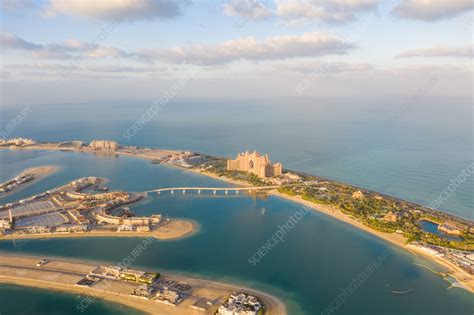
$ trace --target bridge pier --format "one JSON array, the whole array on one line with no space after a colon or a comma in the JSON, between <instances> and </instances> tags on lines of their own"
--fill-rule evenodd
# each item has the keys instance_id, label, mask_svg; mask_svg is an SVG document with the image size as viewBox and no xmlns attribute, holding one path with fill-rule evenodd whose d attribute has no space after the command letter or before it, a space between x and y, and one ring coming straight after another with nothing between
<instances>
[{"instance_id":1,"label":"bridge pier","mask_svg":"<svg viewBox=\"0 0 474 315\"><path fill-rule=\"evenodd\" d=\"M244 195L246 191L250 196L254 191L257 192L263 190L278 188L280 186L267 186L255 187L252 186L248 187L244 187L240 188L236 187L232 188L232 187L191 187L157 188L159 189L145 191L146 195L156 192L158 196L163 192L169 191L173 195L175 190L179 193L180 190L184 195L186 192L186 190L190 190L191 192L196 191L199 195L203 192L211 191L215 195L220 191L225 192L225 195L232 194L233 190L236 193L234 194L239 195L241 190ZM284 186L298 186L296 185L281 185ZM304 183L298 185L304 185Z\"/></svg>"}]
</instances>

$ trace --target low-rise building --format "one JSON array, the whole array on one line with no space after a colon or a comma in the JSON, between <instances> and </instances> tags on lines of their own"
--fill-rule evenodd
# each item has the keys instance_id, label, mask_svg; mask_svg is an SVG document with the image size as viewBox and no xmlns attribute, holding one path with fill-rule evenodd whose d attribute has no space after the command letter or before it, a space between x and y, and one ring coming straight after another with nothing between
<instances>
[{"instance_id":1,"label":"low-rise building","mask_svg":"<svg viewBox=\"0 0 474 315\"><path fill-rule=\"evenodd\" d=\"M80 205L81 204L81 200L69 197L68 195L61 193L56 194L52 195L52 198L56 204L62 207L70 208L71 207L76 207Z\"/></svg>"},{"instance_id":2,"label":"low-rise building","mask_svg":"<svg viewBox=\"0 0 474 315\"><path fill-rule=\"evenodd\" d=\"M14 138L6 141L7 144L18 146L22 146L33 145L37 143L37 142L31 139L27 138Z\"/></svg>"},{"instance_id":3,"label":"low-rise building","mask_svg":"<svg viewBox=\"0 0 474 315\"><path fill-rule=\"evenodd\" d=\"M51 228L46 226L32 226L25 229L25 233L30 234L38 234L51 233Z\"/></svg>"},{"instance_id":4,"label":"low-rise building","mask_svg":"<svg viewBox=\"0 0 474 315\"><path fill-rule=\"evenodd\" d=\"M88 224L90 223L88 219L77 211L78 210L71 210L66 213L71 217L73 221L79 224Z\"/></svg>"},{"instance_id":5,"label":"low-rise building","mask_svg":"<svg viewBox=\"0 0 474 315\"><path fill-rule=\"evenodd\" d=\"M155 293L155 291L153 287L145 284L143 284L134 289L131 294L133 296L139 297L143 298L148 299L152 298Z\"/></svg>"},{"instance_id":6,"label":"low-rise building","mask_svg":"<svg viewBox=\"0 0 474 315\"><path fill-rule=\"evenodd\" d=\"M140 226L136 226L136 231L139 232L148 232L150 231L150 227L147 225L138 225Z\"/></svg>"},{"instance_id":7,"label":"low-rise building","mask_svg":"<svg viewBox=\"0 0 474 315\"><path fill-rule=\"evenodd\" d=\"M218 308L217 314L222 315L257 315L260 310L262 309L262 305L258 298L254 296L249 295L245 293L241 293L234 292L230 296L226 302Z\"/></svg>"},{"instance_id":8,"label":"low-rise building","mask_svg":"<svg viewBox=\"0 0 474 315\"><path fill-rule=\"evenodd\" d=\"M123 280L133 282L143 283L148 284L152 284L155 280L159 278L159 273L154 273L137 270L131 269L125 269L120 272L119 278Z\"/></svg>"},{"instance_id":9,"label":"low-rise building","mask_svg":"<svg viewBox=\"0 0 474 315\"><path fill-rule=\"evenodd\" d=\"M90 273L93 276L110 279L119 279L122 268L121 268L117 266L99 266Z\"/></svg>"},{"instance_id":10,"label":"low-rise building","mask_svg":"<svg viewBox=\"0 0 474 315\"><path fill-rule=\"evenodd\" d=\"M117 228L117 232L133 232L133 227L132 225L122 224L124 225L119 225Z\"/></svg>"},{"instance_id":11,"label":"low-rise building","mask_svg":"<svg viewBox=\"0 0 474 315\"><path fill-rule=\"evenodd\" d=\"M181 295L178 292L171 289L166 288L162 288L157 291L156 296L158 300L173 304L173 305L177 305L182 299Z\"/></svg>"},{"instance_id":12,"label":"low-rise building","mask_svg":"<svg viewBox=\"0 0 474 315\"><path fill-rule=\"evenodd\" d=\"M397 214L392 212L393 211L390 211L384 215L382 219L383 221L390 222L396 222L398 218L398 216Z\"/></svg>"},{"instance_id":13,"label":"low-rise building","mask_svg":"<svg viewBox=\"0 0 474 315\"><path fill-rule=\"evenodd\" d=\"M363 191L358 190L354 192L351 197L353 199L359 200L363 200L365 197L363 193L361 192Z\"/></svg>"},{"instance_id":14,"label":"low-rise building","mask_svg":"<svg viewBox=\"0 0 474 315\"><path fill-rule=\"evenodd\" d=\"M10 220L6 219L0 219L0 229L9 229L11 228L11 224Z\"/></svg>"},{"instance_id":15,"label":"low-rise building","mask_svg":"<svg viewBox=\"0 0 474 315\"><path fill-rule=\"evenodd\" d=\"M160 223L161 219L161 215L153 215L150 217L121 217L115 216L105 213L105 211L101 211L96 214L95 219L100 223L104 223L116 225L133 226L152 226Z\"/></svg>"},{"instance_id":16,"label":"low-rise building","mask_svg":"<svg viewBox=\"0 0 474 315\"><path fill-rule=\"evenodd\" d=\"M73 224L67 224L63 225L56 227L56 232L59 233L75 233L86 232L88 229L87 225Z\"/></svg>"}]
</instances>

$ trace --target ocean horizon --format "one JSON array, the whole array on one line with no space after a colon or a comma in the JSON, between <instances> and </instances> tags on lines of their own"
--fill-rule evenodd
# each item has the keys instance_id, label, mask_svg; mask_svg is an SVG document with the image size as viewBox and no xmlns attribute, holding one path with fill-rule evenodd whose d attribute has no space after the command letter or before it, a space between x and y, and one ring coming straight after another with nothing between
<instances>
[{"instance_id":1,"label":"ocean horizon","mask_svg":"<svg viewBox=\"0 0 474 315\"><path fill-rule=\"evenodd\" d=\"M244 196L228 198L178 194L174 196L164 194L150 197L132 208L138 215L163 214L167 216L187 218L197 221L201 227L199 233L188 238L172 241L157 241L134 262L134 266L229 282L269 292L285 302L290 314L314 314L323 312L354 277L385 253L389 253L388 258L380 267L338 310L338 314L379 314L382 308L385 314L470 314L474 306L471 293L458 288L449 288L450 284L427 269L414 264L415 258L409 253L360 230L316 211L312 212L293 229L283 243L276 247L254 267L247 260L301 205L272 196L263 199ZM365 150L359 146L333 145L343 136L335 131L320 134L312 128L329 128L332 124L325 122L300 123L298 128L284 127L290 132L282 132L278 126L285 118L273 118L271 125L259 110L250 106L247 112L253 118L247 120L239 110L215 107L210 118L196 108L171 107L143 129L127 144L121 135L146 106L116 110L114 115L106 116L107 107L75 107L76 113L55 111L55 106L33 110L31 117L14 136L33 137L40 141L111 139L124 144L188 150L225 156L232 156L247 149L256 149L270 155L271 160L282 162L285 167L338 180L420 203L427 204L443 190L450 177L455 176L466 161L466 150L458 150L456 163L439 166L453 155L441 148L434 156L430 153L438 146L426 144L414 153L411 149L425 133L411 134L406 148L386 146L384 150L376 149L367 140ZM229 186L223 182L162 165L153 165L149 161L126 156L114 157L75 152L0 150L1 169L0 180L4 180L29 167L40 165L59 165L58 172L3 199L6 203L61 185L83 176L98 176L108 178L109 188L131 191L142 191L159 187L196 186ZM139 241L133 239L99 238L93 239L67 239L29 240L19 245L11 241L0 241L0 251L11 253L86 259L115 263ZM444 204L452 213L468 217L472 204L471 178ZM65 304L57 314L69 314L77 305L76 297L65 297ZM353 138L369 137L375 126L355 135L355 130L345 130ZM18 289L18 296L2 303L13 304L31 289ZM434 268L439 268L423 258L416 258L416 263ZM298 151L291 139L308 140ZM100 313L107 314L108 304L99 304ZM410 294L396 295L391 291L411 290ZM417 162L421 156L432 157L421 165ZM340 152L323 150L329 145L339 148ZM53 300L53 296L46 292L41 301ZM209 124L209 121L223 121L228 118L228 123ZM370 119L357 123L357 130ZM111 305L110 314L116 311Z\"/></svg>"}]
</instances>

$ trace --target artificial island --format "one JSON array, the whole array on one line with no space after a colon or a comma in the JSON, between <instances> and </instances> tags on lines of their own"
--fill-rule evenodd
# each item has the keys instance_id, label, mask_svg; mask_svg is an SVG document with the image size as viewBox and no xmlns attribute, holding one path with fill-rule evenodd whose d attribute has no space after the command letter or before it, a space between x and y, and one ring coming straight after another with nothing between
<instances>
[{"instance_id":1,"label":"artificial island","mask_svg":"<svg viewBox=\"0 0 474 315\"><path fill-rule=\"evenodd\" d=\"M80 141L69 141L57 143L39 143L29 139L13 139L0 143L0 148L30 150L52 150L84 152L114 156L125 155L148 159L153 164L163 164L179 168L229 182L238 186L229 188L195 187L173 187L151 190L143 193L183 192L192 190L198 193L208 190L215 194L221 192L226 194L243 192L251 194L262 193L279 196L309 207L357 227L412 252L429 258L446 267L448 271L437 273L444 278L452 277L458 280L455 284L474 292L474 222L449 213L372 191L309 174L287 170L279 163L272 164L267 155L260 155L257 151L240 153L235 159L224 158L186 151L165 150L132 146L123 146L114 141L97 140L87 143ZM107 210L101 211L90 211L87 217L101 225L100 216L109 215ZM115 227L124 226L123 218ZM149 218L148 226L153 225L153 218ZM126 203L138 196L128 195L130 199ZM11 235L4 231L4 239ZM427 224L435 227L430 229L425 228ZM134 229L132 223L132 231L138 232Z\"/></svg>"},{"instance_id":2,"label":"artificial island","mask_svg":"<svg viewBox=\"0 0 474 315\"><path fill-rule=\"evenodd\" d=\"M70 260L57 258L46 258L34 256L12 255L0 255L0 282L17 284L27 286L62 291L79 294L76 306L77 311L83 312L98 298L129 306L150 314L171 315L179 315L183 314L254 315L268 314L277 315L286 315L286 310L284 304L274 297L259 291L218 282L153 271L129 268L125 258L120 264L110 265L98 262ZM146 251L147 241L143 241L134 249Z\"/></svg>"},{"instance_id":3,"label":"artificial island","mask_svg":"<svg viewBox=\"0 0 474 315\"><path fill-rule=\"evenodd\" d=\"M148 217L135 216L134 212L127 206L138 202L145 197L145 193L131 193L119 191L102 192L109 189L99 185L105 180L95 177L85 177L73 181L66 185L14 202L0 206L0 235L2 239L18 239L51 237L116 236L155 237L161 239L179 238L192 233L195 229L195 223L187 220L177 219L162 219L161 215L155 214Z\"/></svg>"},{"instance_id":4,"label":"artificial island","mask_svg":"<svg viewBox=\"0 0 474 315\"><path fill-rule=\"evenodd\" d=\"M43 166L41 167L35 167L27 169L13 178L3 183L0 183L0 198L6 197L10 194L14 193L23 188L35 182L56 171L58 167L52 166Z\"/></svg>"}]
</instances>

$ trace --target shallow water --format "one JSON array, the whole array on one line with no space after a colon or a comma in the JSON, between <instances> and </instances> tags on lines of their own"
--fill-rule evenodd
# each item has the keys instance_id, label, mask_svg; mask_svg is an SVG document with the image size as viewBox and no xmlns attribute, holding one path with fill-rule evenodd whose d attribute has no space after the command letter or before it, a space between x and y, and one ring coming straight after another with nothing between
<instances>
[{"instance_id":1,"label":"shallow water","mask_svg":"<svg viewBox=\"0 0 474 315\"><path fill-rule=\"evenodd\" d=\"M240 284L269 292L281 298L287 305L291 314L318 314L330 306L343 289L351 288L351 293L334 314L471 314L474 307L472 295L458 288L447 290L449 283L423 268L414 265L411 255L353 227L314 211L309 213L286 234L283 241L272 248L254 265L248 261L286 221L302 207L298 204L272 196L262 199L245 196L218 196L175 193L149 196L144 202L130 208L138 214L160 213L172 217L190 218L202 225L199 234L180 240L154 242L134 262L134 266L163 271L170 271ZM228 184L177 169L159 165L152 165L149 161L128 157L115 158L67 152L19 151L0 151L1 167L1 181L27 167L48 164L61 166L59 171L13 195L7 200L13 200L57 186L79 177L91 175L105 177L111 180L107 185L113 189L140 191L158 187L195 186L228 186ZM0 241L0 251L89 259L116 263L125 258L141 240L116 238L31 240L20 242ZM65 304L58 310L59 314L66 314L77 305L76 297L65 295ZM17 304L25 292L18 292L17 297L4 298L0 294L0 305ZM363 272L381 258L387 257L369 274ZM413 288L409 294L397 295L390 291ZM355 287L353 278L361 278ZM21 314L20 310L12 314Z\"/></svg>"},{"instance_id":2,"label":"shallow water","mask_svg":"<svg viewBox=\"0 0 474 315\"><path fill-rule=\"evenodd\" d=\"M458 241L462 240L462 238L458 236L454 235L450 235L442 232L438 229L439 224L430 221L424 220L419 221L421 228L425 231L430 233L435 234L443 238L450 240Z\"/></svg>"},{"instance_id":3,"label":"shallow water","mask_svg":"<svg viewBox=\"0 0 474 315\"><path fill-rule=\"evenodd\" d=\"M191 102L187 103L172 102L165 107L129 141L122 135L150 106L149 102L118 102L45 105L31 106L32 114L10 135L31 137L43 141L113 139L123 144L189 150L224 156L233 156L247 149L268 153L272 160L282 162L284 167L326 177L427 205L431 204L463 170L473 163L472 104L418 104L395 121L390 120L400 111L400 104L386 102L374 104L317 102L306 106L291 103L286 107L261 103L244 104ZM437 206L442 209L474 220L474 176L468 176L446 200ZM0 108L0 125L8 122L20 112L22 107L10 108Z\"/></svg>"}]
</instances>

